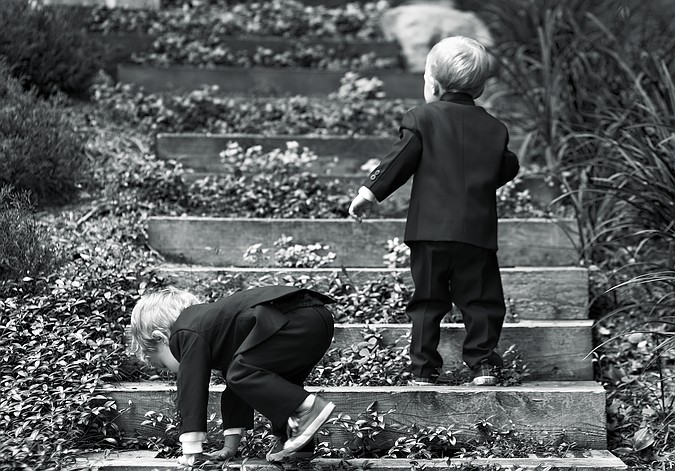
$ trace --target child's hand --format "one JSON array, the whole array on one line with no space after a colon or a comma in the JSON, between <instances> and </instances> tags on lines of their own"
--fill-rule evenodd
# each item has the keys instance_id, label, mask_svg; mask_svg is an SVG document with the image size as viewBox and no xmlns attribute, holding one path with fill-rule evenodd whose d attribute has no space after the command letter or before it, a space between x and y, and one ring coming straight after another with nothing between
<instances>
[{"instance_id":1,"label":"child's hand","mask_svg":"<svg viewBox=\"0 0 675 471\"><path fill-rule=\"evenodd\" d=\"M370 213L373 203L367 199L360 195L357 195L352 202L349 208L349 215L359 222L361 222L364 216L367 217Z\"/></svg>"},{"instance_id":2,"label":"child's hand","mask_svg":"<svg viewBox=\"0 0 675 471\"><path fill-rule=\"evenodd\" d=\"M198 454L184 454L178 458L177 463L177 467L181 469L192 469L196 465L197 461L201 458L201 454L197 453Z\"/></svg>"},{"instance_id":3,"label":"child's hand","mask_svg":"<svg viewBox=\"0 0 675 471\"><path fill-rule=\"evenodd\" d=\"M224 445L222 449L211 453L203 453L208 459L217 460L226 460L231 458L235 456L237 452L240 440L240 435L236 434L226 435L224 438Z\"/></svg>"}]
</instances>

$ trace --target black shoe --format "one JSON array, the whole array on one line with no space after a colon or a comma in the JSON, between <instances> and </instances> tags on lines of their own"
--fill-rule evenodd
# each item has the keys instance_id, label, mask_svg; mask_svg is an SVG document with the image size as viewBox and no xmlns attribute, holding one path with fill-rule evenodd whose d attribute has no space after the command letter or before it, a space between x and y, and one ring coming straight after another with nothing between
<instances>
[{"instance_id":1,"label":"black shoe","mask_svg":"<svg viewBox=\"0 0 675 471\"><path fill-rule=\"evenodd\" d=\"M471 369L471 383L476 386L492 386L497 385L498 380L496 376L493 371L493 367L487 362L482 362L482 363Z\"/></svg>"}]
</instances>

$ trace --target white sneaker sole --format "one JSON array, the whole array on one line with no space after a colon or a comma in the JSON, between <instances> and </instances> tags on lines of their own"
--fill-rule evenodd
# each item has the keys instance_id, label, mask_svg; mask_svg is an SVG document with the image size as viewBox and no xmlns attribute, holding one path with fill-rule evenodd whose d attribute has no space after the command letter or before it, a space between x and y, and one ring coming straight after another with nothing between
<instances>
[{"instance_id":1,"label":"white sneaker sole","mask_svg":"<svg viewBox=\"0 0 675 471\"><path fill-rule=\"evenodd\" d=\"M319 429L328 419L336 406L331 402L329 402L318 415L303 432L292 440L287 440L284 444L284 452L288 454L292 453L304 446L315 434Z\"/></svg>"},{"instance_id":2,"label":"white sneaker sole","mask_svg":"<svg viewBox=\"0 0 675 471\"><path fill-rule=\"evenodd\" d=\"M498 381L496 377L494 376L481 376L473 379L472 384L478 386L492 386L497 385Z\"/></svg>"}]
</instances>

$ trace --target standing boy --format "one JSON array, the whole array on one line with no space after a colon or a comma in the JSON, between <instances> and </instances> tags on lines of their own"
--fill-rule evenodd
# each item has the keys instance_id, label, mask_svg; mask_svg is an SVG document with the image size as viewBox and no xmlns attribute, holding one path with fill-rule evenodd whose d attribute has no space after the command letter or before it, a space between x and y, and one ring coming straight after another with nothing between
<instances>
[{"instance_id":1,"label":"standing boy","mask_svg":"<svg viewBox=\"0 0 675 471\"><path fill-rule=\"evenodd\" d=\"M483 46L475 40L457 36L444 39L433 47L427 57L424 79L424 96L426 104L407 111L403 117L399 133L399 140L360 188L349 209L350 214L360 221L374 202L381 202L414 175L404 239L411 251L411 271L415 290L407 309L412 325L410 352L414 384L438 384L442 359L437 350L440 337L440 323L454 302L461 310L466 330L462 356L471 373L472 382L477 385L491 385L497 382L491 367L502 366L502 358L495 352L505 315L505 306L497 257L497 229L496 190L516 176L519 166L516 156L508 150L508 133L504 124L476 105L473 100L480 96L491 73L491 59Z\"/></svg>"},{"instance_id":2,"label":"standing boy","mask_svg":"<svg viewBox=\"0 0 675 471\"><path fill-rule=\"evenodd\" d=\"M177 373L178 406L181 422L182 455L178 464L192 465L202 452L202 441L206 438L209 385L212 369L221 370L227 383L221 399L221 406L225 439L223 449L210 456L225 459L235 455L244 429L253 427L254 408L271 420L273 433L278 439L266 457L270 462L313 452L312 437L331 415L334 405L317 396L309 394L302 385L331 344L334 327L332 315L324 305L333 303L332 299L314 291L286 286L269 286L242 291L213 303L202 304L190 293L172 288L143 296L134 308L131 319L132 352L150 363Z\"/></svg>"}]
</instances>

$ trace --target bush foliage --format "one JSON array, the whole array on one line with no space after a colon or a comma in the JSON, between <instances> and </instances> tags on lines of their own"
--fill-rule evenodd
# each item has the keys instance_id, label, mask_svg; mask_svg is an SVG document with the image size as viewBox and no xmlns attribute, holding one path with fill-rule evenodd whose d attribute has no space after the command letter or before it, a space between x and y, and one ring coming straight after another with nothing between
<instances>
[{"instance_id":1,"label":"bush foliage","mask_svg":"<svg viewBox=\"0 0 675 471\"><path fill-rule=\"evenodd\" d=\"M32 211L33 207L28 192L14 193L10 187L1 187L0 195L0 280L25 278L49 274L59 263L60 254L48 236L46 229L40 225Z\"/></svg>"},{"instance_id":2,"label":"bush foliage","mask_svg":"<svg viewBox=\"0 0 675 471\"><path fill-rule=\"evenodd\" d=\"M74 198L77 193L85 158L83 145L84 137L78 133L62 107L55 103L38 99L31 92L24 92L16 79L8 76L6 68L0 62L0 185L11 186L18 191L27 190L40 205L63 203Z\"/></svg>"},{"instance_id":3,"label":"bush foliage","mask_svg":"<svg viewBox=\"0 0 675 471\"><path fill-rule=\"evenodd\" d=\"M41 96L51 96L60 91L70 95L81 96L86 95L94 77L101 67L100 54L93 41L89 41L84 32L73 20L74 10L52 7L46 8L28 0L3 0L0 4L0 56L4 57L10 67L11 73L22 81L24 88L33 89Z\"/></svg>"}]
</instances>

